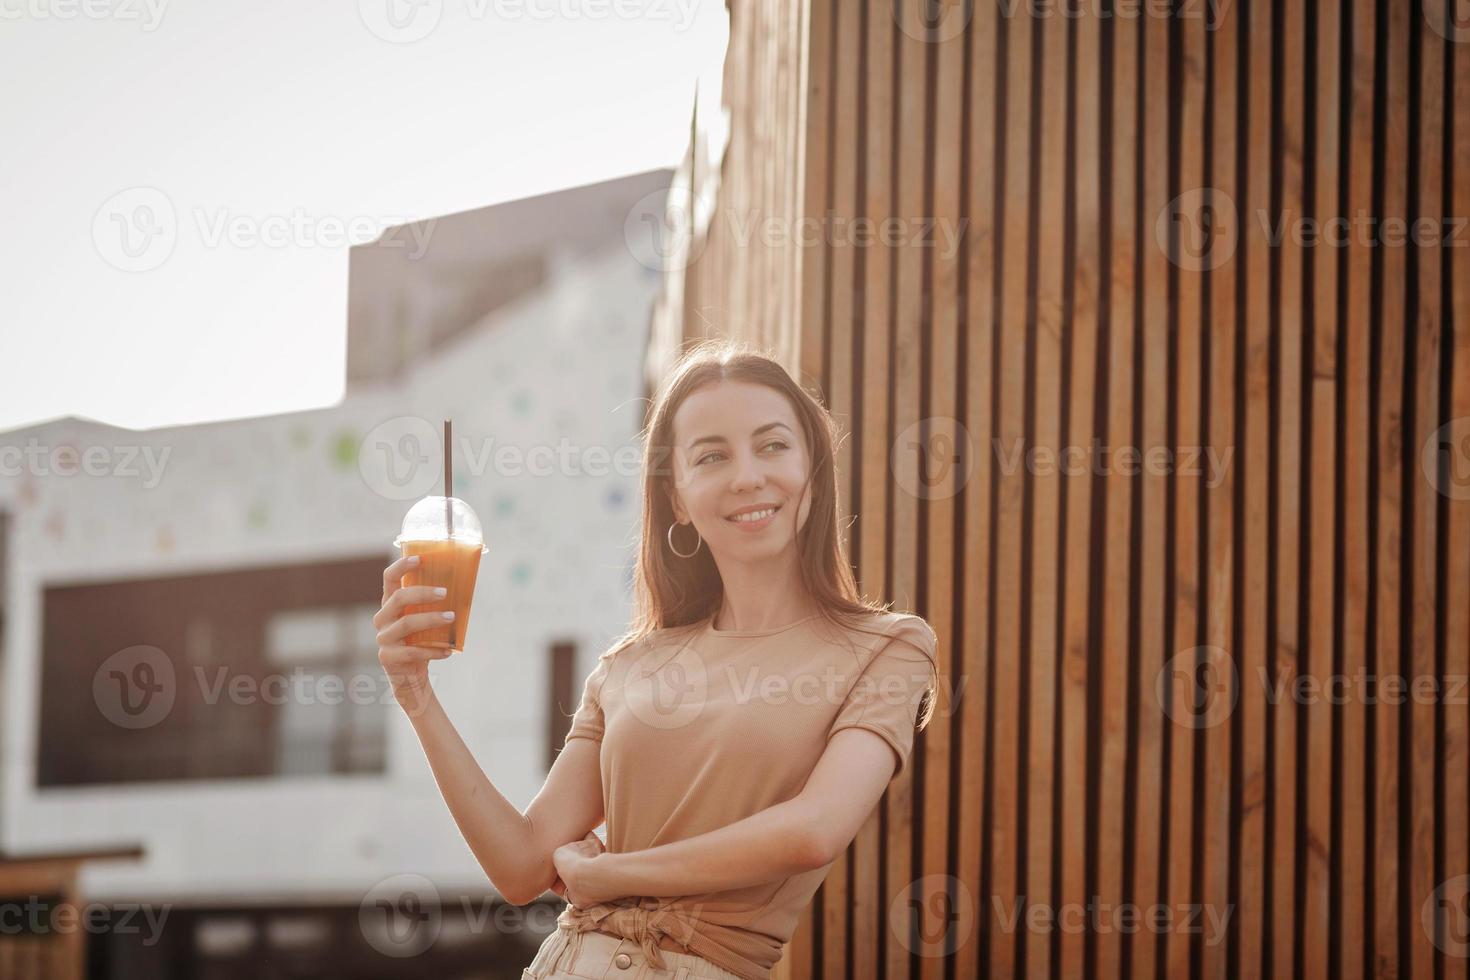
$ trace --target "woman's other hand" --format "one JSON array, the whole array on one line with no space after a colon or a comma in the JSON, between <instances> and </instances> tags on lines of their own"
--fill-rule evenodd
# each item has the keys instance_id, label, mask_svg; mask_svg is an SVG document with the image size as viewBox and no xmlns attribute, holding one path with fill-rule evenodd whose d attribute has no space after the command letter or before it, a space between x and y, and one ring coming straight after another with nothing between
<instances>
[{"instance_id":1,"label":"woman's other hand","mask_svg":"<svg viewBox=\"0 0 1470 980\"><path fill-rule=\"evenodd\" d=\"M592 905L612 897L597 894L591 886L586 872L589 863L606 849L595 833L590 831L582 840L562 845L553 852L553 862L557 872L557 877L552 886L552 890L563 897L571 904L579 906Z\"/></svg>"}]
</instances>

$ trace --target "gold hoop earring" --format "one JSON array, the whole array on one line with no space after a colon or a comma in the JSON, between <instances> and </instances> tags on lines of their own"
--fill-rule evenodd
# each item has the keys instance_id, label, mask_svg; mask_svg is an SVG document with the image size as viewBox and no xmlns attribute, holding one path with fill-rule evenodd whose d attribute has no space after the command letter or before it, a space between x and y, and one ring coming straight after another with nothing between
<instances>
[{"instance_id":1,"label":"gold hoop earring","mask_svg":"<svg viewBox=\"0 0 1470 980\"><path fill-rule=\"evenodd\" d=\"M670 549L673 553L682 558L690 558L697 554L702 544L702 538L696 528L697 541L695 549L686 554L678 551L673 542L672 534L675 527L680 525L678 521L670 524L666 535Z\"/></svg>"}]
</instances>

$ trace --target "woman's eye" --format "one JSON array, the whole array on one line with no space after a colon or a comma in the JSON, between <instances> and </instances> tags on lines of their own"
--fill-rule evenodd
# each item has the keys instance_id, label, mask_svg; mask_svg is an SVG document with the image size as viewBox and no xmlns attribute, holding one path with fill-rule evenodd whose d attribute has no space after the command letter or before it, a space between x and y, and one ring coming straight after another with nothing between
<instances>
[{"instance_id":1,"label":"woman's eye","mask_svg":"<svg viewBox=\"0 0 1470 980\"><path fill-rule=\"evenodd\" d=\"M779 440L774 440L767 444L765 448L778 447L782 449L788 448L787 444L783 441Z\"/></svg>"},{"instance_id":2,"label":"woman's eye","mask_svg":"<svg viewBox=\"0 0 1470 980\"><path fill-rule=\"evenodd\" d=\"M701 465L712 457L714 456L721 455L717 450L706 454L695 461L695 466Z\"/></svg>"}]
</instances>

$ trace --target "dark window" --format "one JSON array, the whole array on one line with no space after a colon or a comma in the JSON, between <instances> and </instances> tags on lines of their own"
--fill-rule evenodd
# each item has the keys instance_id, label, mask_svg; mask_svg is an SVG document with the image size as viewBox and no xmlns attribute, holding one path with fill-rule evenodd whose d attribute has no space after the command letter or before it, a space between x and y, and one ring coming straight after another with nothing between
<instances>
[{"instance_id":1,"label":"dark window","mask_svg":"<svg viewBox=\"0 0 1470 980\"><path fill-rule=\"evenodd\" d=\"M38 772L41 786L264 776L378 773L384 771L385 723L395 704L377 659L372 617L378 608L385 557L158 578L46 587L44 594Z\"/></svg>"},{"instance_id":2,"label":"dark window","mask_svg":"<svg viewBox=\"0 0 1470 980\"><path fill-rule=\"evenodd\" d=\"M580 698L574 700L574 682L575 644L568 642L560 642L552 645L550 652L550 671L548 723L548 738L546 754L546 766L548 771L562 747L571 725L571 717L578 705Z\"/></svg>"}]
</instances>

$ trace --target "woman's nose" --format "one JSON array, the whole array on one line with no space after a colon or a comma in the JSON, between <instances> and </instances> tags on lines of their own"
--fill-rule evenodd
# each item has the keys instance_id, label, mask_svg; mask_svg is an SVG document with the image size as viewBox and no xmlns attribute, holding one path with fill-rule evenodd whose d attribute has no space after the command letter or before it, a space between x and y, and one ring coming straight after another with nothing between
<instances>
[{"instance_id":1,"label":"woman's nose","mask_svg":"<svg viewBox=\"0 0 1470 980\"><path fill-rule=\"evenodd\" d=\"M742 455L737 459L732 480L732 490L741 490L758 488L764 484L764 476L757 460L749 455Z\"/></svg>"}]
</instances>

